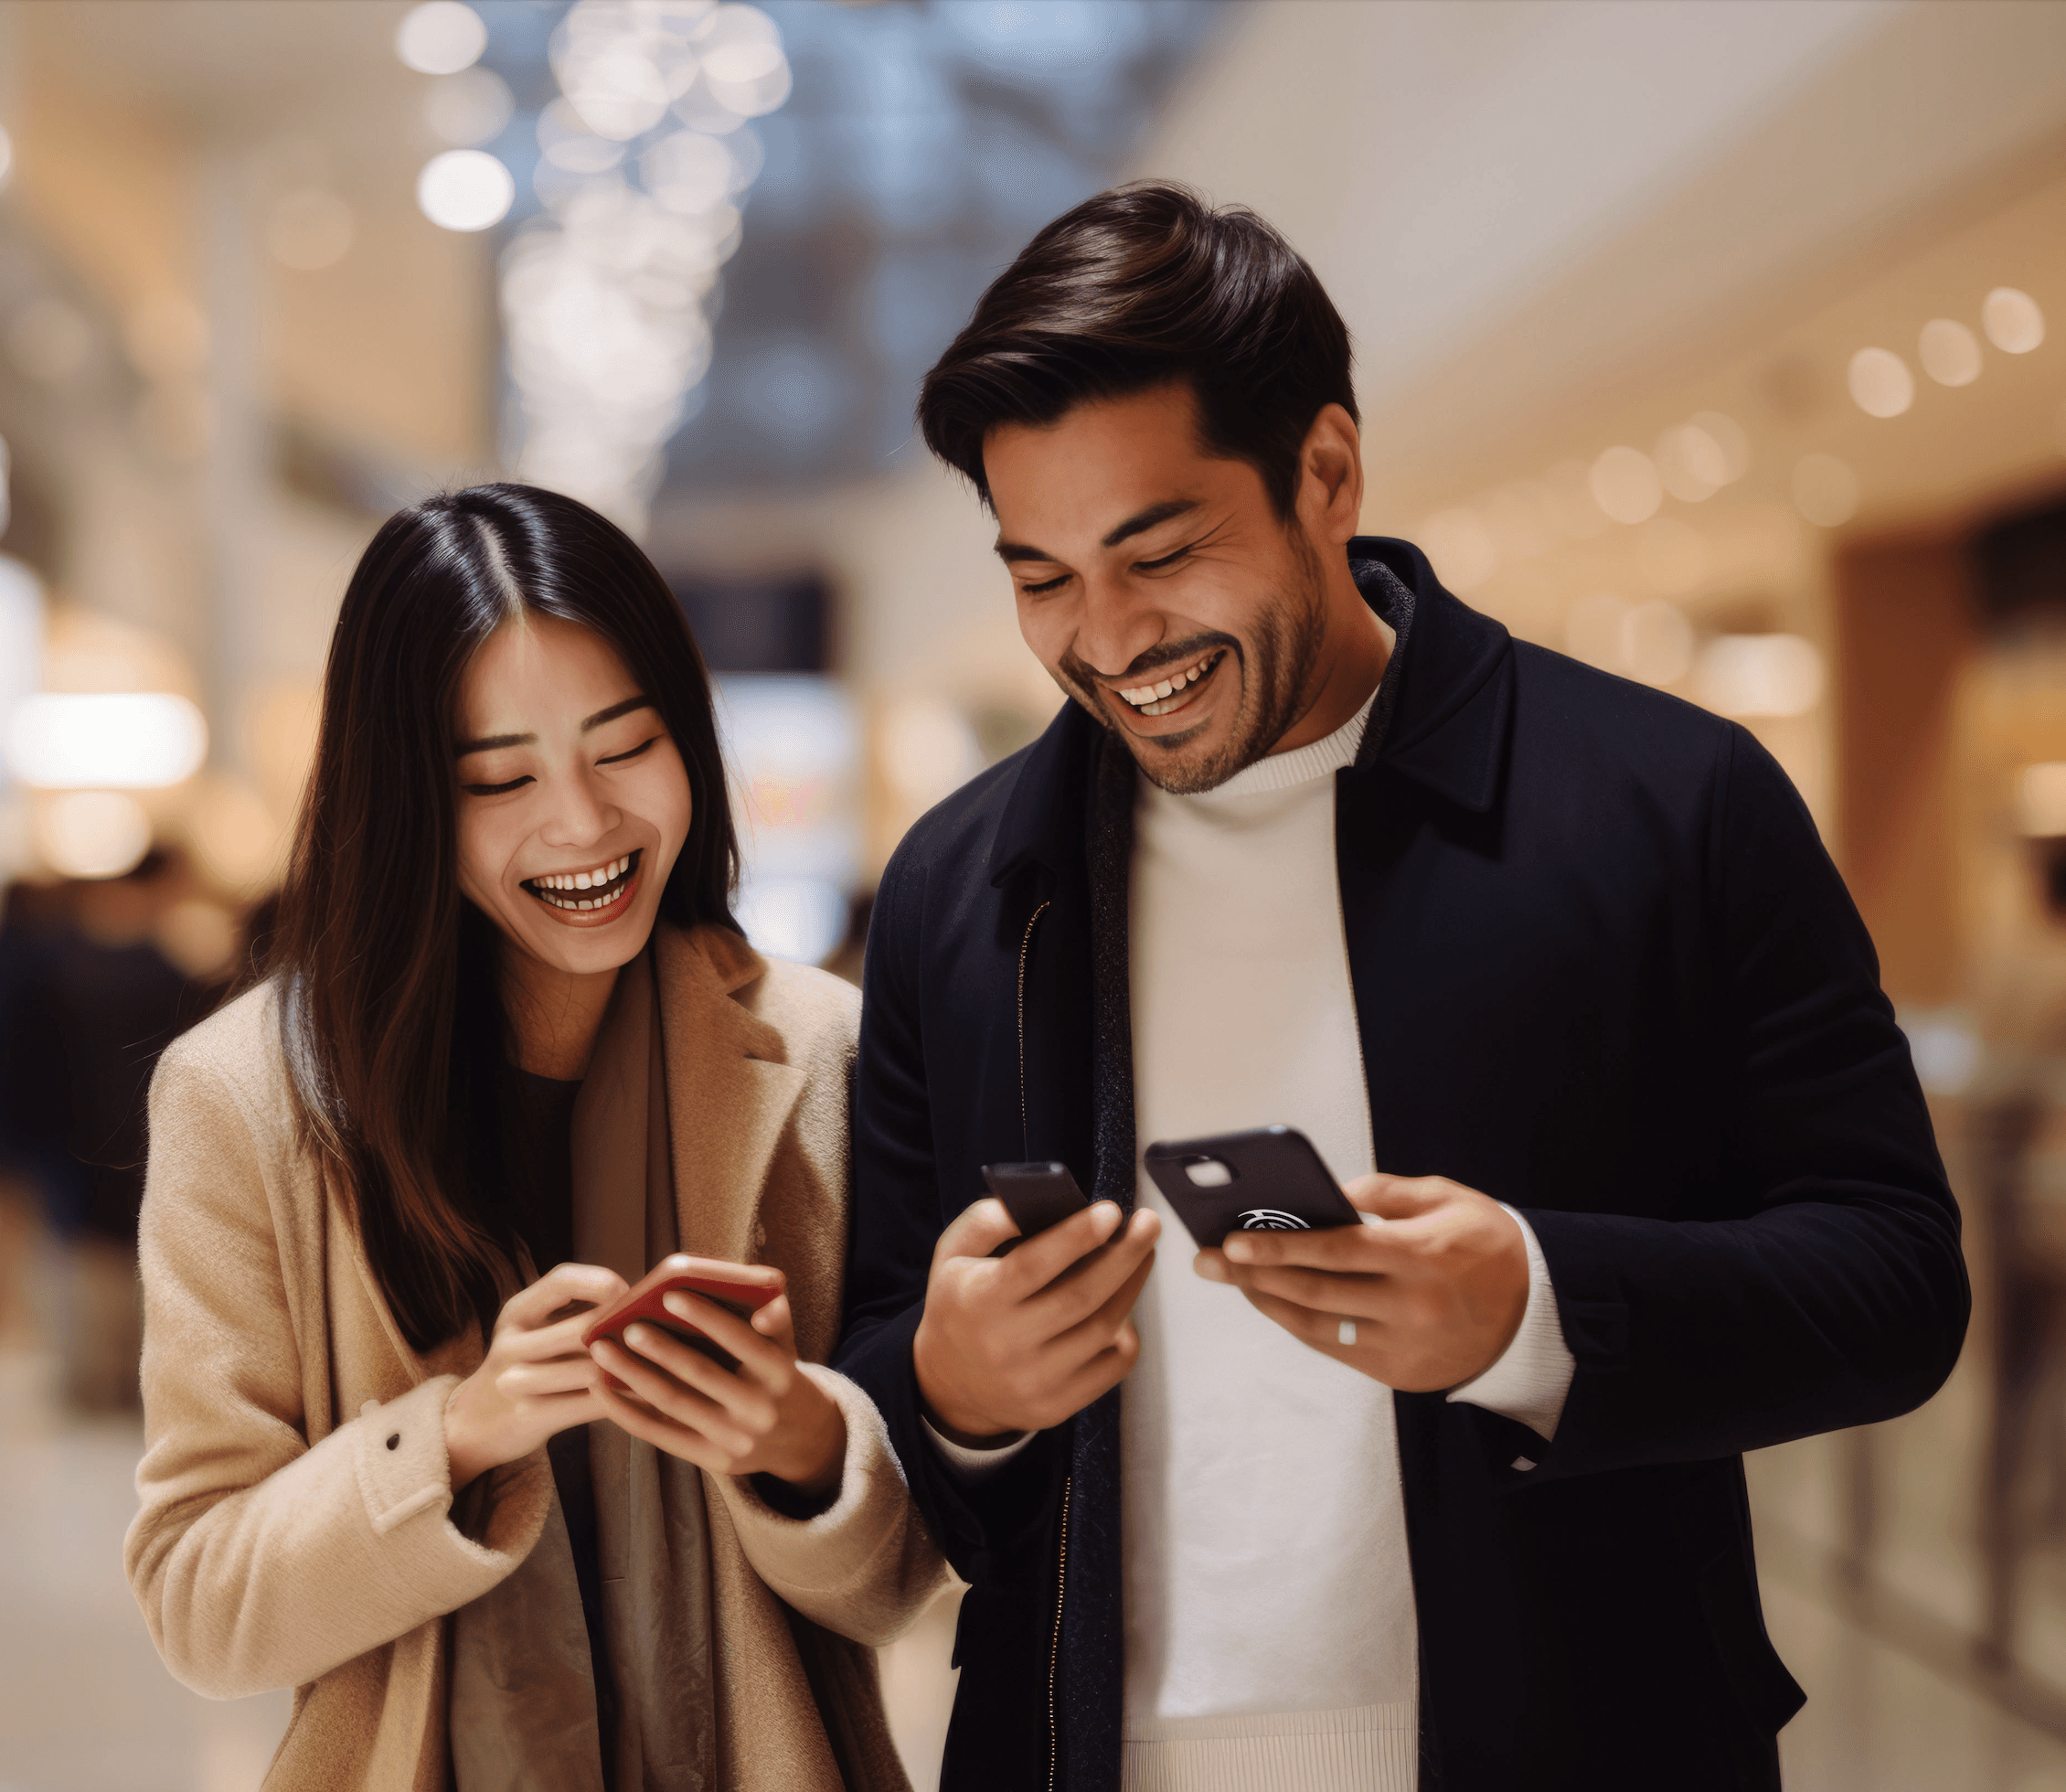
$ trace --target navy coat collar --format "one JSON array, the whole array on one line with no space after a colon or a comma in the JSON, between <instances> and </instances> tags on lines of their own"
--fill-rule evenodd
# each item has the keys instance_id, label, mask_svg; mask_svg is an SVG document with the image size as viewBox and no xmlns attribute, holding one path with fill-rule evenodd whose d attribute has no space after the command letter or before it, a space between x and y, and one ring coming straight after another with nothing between
<instances>
[{"instance_id":1,"label":"navy coat collar","mask_svg":"<svg viewBox=\"0 0 2066 1792\"><path fill-rule=\"evenodd\" d=\"M1351 776L1380 767L1406 777L1469 812L1486 814L1497 800L1514 699L1512 640L1502 624L1464 606L1441 586L1422 550L1403 539L1358 536L1346 549L1367 603L1397 632L1398 641L1380 696L1381 727L1374 727ZM1021 759L999 818L990 882L998 886L1030 863L1059 874L1081 857L1090 768L1104 730L1071 699Z\"/></svg>"}]
</instances>

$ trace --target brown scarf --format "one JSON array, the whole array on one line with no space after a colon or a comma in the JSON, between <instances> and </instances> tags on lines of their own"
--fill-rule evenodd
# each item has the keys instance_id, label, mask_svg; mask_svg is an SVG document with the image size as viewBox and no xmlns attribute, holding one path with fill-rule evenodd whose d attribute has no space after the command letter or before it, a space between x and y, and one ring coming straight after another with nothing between
<instances>
[{"instance_id":1,"label":"brown scarf","mask_svg":"<svg viewBox=\"0 0 2066 1792\"><path fill-rule=\"evenodd\" d=\"M713 1680L711 1579L707 1514L700 1470L599 1420L588 1427L607 1648L623 1713L612 1745L617 1792L716 1792L718 1757ZM537 1546L512 1575L453 1616L450 1702L452 1754L457 1792L510 1792L544 1786L567 1792L602 1792L593 1670L568 1531L556 1500ZM620 973L574 1112L572 1125L573 1235L578 1260L607 1265L633 1282L679 1244L653 955L648 950Z\"/></svg>"}]
</instances>

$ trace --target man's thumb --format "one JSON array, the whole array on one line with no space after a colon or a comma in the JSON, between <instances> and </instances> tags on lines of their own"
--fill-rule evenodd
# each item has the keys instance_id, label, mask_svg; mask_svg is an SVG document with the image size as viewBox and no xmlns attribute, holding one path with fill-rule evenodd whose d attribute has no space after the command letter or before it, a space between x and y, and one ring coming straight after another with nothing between
<instances>
[{"instance_id":1,"label":"man's thumb","mask_svg":"<svg viewBox=\"0 0 2066 1792\"><path fill-rule=\"evenodd\" d=\"M1001 1200L992 1196L978 1200L956 1216L941 1235L935 1249L935 1264L955 1257L985 1257L1000 1243L1017 1235L1018 1230Z\"/></svg>"}]
</instances>

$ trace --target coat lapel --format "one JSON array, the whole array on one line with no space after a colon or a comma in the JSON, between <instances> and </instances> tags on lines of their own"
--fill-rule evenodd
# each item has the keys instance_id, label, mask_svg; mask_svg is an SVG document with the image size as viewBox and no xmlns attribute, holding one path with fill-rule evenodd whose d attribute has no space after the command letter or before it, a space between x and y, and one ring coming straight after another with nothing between
<instances>
[{"instance_id":1,"label":"coat lapel","mask_svg":"<svg viewBox=\"0 0 2066 1792\"><path fill-rule=\"evenodd\" d=\"M750 1264L761 1253L760 1204L772 1157L805 1084L804 1071L786 1064L782 1036L749 1010L737 996L765 974L765 964L742 939L709 925L685 933L662 923L655 934L662 1045L680 1249L693 1254Z\"/></svg>"}]
</instances>

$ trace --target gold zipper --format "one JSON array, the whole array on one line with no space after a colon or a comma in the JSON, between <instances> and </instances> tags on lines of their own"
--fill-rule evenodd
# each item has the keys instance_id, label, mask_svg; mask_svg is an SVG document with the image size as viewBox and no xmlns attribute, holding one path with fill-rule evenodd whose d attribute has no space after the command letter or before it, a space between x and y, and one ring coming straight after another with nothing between
<instances>
[{"instance_id":1,"label":"gold zipper","mask_svg":"<svg viewBox=\"0 0 2066 1792\"><path fill-rule=\"evenodd\" d=\"M1065 1480L1060 1531L1060 1550L1058 1572L1058 1601L1051 1641L1048 1688L1050 1744L1050 1756L1048 1792L1055 1792L1059 1757L1059 1733L1056 1712L1056 1684L1066 1584L1067 1541L1072 1478L1070 1475Z\"/></svg>"},{"instance_id":2,"label":"gold zipper","mask_svg":"<svg viewBox=\"0 0 2066 1792\"><path fill-rule=\"evenodd\" d=\"M1066 1477L1061 1514L1056 1617L1051 1637L1048 1690L1050 1754L1047 1792L1055 1792L1059 1767L1059 1731L1056 1704L1056 1685L1066 1585L1068 1530L1073 1476ZM1029 1125L1027 1093L1025 1011L1026 975L1031 939L1038 919L1052 903L1044 900L1029 917L1021 944L1017 979L1017 1021L1022 1133L1022 1150L1030 1153Z\"/></svg>"},{"instance_id":3,"label":"gold zipper","mask_svg":"<svg viewBox=\"0 0 2066 1792\"><path fill-rule=\"evenodd\" d=\"M1022 1151L1029 1156L1030 1147L1026 1075L1025 1004L1027 966L1033 931L1040 916L1052 902L1044 900L1029 917L1022 941L1017 976L1017 1022L1022 1129Z\"/></svg>"}]
</instances>

